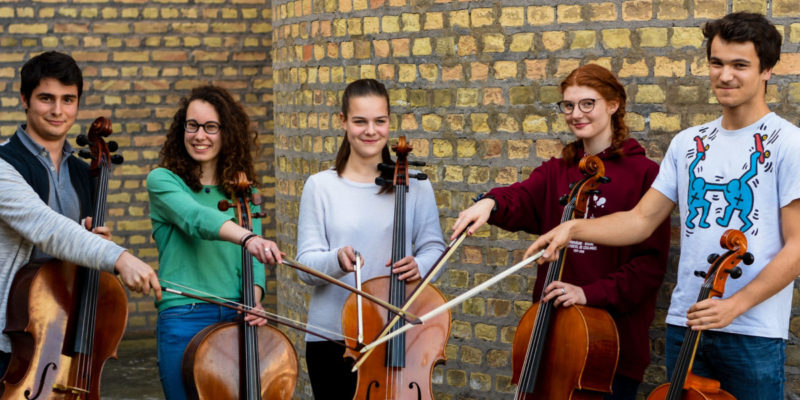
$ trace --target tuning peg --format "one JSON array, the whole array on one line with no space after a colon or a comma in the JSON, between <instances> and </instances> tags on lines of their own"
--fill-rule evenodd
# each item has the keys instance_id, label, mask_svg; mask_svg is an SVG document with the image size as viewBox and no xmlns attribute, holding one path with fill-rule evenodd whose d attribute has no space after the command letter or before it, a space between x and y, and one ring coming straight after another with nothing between
<instances>
[{"instance_id":1,"label":"tuning peg","mask_svg":"<svg viewBox=\"0 0 800 400\"><path fill-rule=\"evenodd\" d=\"M713 253L707 257L707 261L709 264L713 264L719 256L719 254Z\"/></svg>"},{"instance_id":2,"label":"tuning peg","mask_svg":"<svg viewBox=\"0 0 800 400\"><path fill-rule=\"evenodd\" d=\"M413 178L420 180L425 180L428 178L427 174L421 173L417 173L415 174L411 174L410 177Z\"/></svg>"},{"instance_id":3,"label":"tuning peg","mask_svg":"<svg viewBox=\"0 0 800 400\"><path fill-rule=\"evenodd\" d=\"M737 279L742 276L742 271L741 267L738 267L738 266L731 269L726 269L725 272L729 273L731 278L736 279Z\"/></svg>"},{"instance_id":4,"label":"tuning peg","mask_svg":"<svg viewBox=\"0 0 800 400\"><path fill-rule=\"evenodd\" d=\"M395 167L393 164L381 163L378 164L378 168L380 171L387 172L393 172Z\"/></svg>"},{"instance_id":5,"label":"tuning peg","mask_svg":"<svg viewBox=\"0 0 800 400\"><path fill-rule=\"evenodd\" d=\"M595 190L590 190L585 193L592 195L597 195L601 193L601 191L597 189L593 189Z\"/></svg>"},{"instance_id":6,"label":"tuning peg","mask_svg":"<svg viewBox=\"0 0 800 400\"><path fill-rule=\"evenodd\" d=\"M751 265L754 261L754 257L751 252L746 252L740 257L745 265Z\"/></svg>"},{"instance_id":7,"label":"tuning peg","mask_svg":"<svg viewBox=\"0 0 800 400\"><path fill-rule=\"evenodd\" d=\"M252 218L262 218L266 217L266 213L261 212L251 213Z\"/></svg>"},{"instance_id":8,"label":"tuning peg","mask_svg":"<svg viewBox=\"0 0 800 400\"><path fill-rule=\"evenodd\" d=\"M567 194L563 195L559 198L559 202L562 206L566 206L569 200Z\"/></svg>"},{"instance_id":9,"label":"tuning peg","mask_svg":"<svg viewBox=\"0 0 800 400\"><path fill-rule=\"evenodd\" d=\"M229 210L227 209L231 208L231 204L227 199L223 199L218 202L218 209L223 212Z\"/></svg>"},{"instance_id":10,"label":"tuning peg","mask_svg":"<svg viewBox=\"0 0 800 400\"><path fill-rule=\"evenodd\" d=\"M413 166L425 166L426 164L425 162L421 161L410 161L409 160L408 165Z\"/></svg>"},{"instance_id":11,"label":"tuning peg","mask_svg":"<svg viewBox=\"0 0 800 400\"><path fill-rule=\"evenodd\" d=\"M382 177L379 177L375 179L375 181L376 185L383 186L387 184L388 182L389 181Z\"/></svg>"},{"instance_id":12,"label":"tuning peg","mask_svg":"<svg viewBox=\"0 0 800 400\"><path fill-rule=\"evenodd\" d=\"M91 153L89 150L85 149L82 149L78 151L78 155L82 158L87 159L91 158Z\"/></svg>"},{"instance_id":13,"label":"tuning peg","mask_svg":"<svg viewBox=\"0 0 800 400\"><path fill-rule=\"evenodd\" d=\"M79 134L76 138L76 143L80 146L86 146L89 144L88 137L85 135L87 134Z\"/></svg>"},{"instance_id":14,"label":"tuning peg","mask_svg":"<svg viewBox=\"0 0 800 400\"><path fill-rule=\"evenodd\" d=\"M706 278L706 274L707 275L705 271L698 271L700 270L694 272L694 274L695 276L703 278Z\"/></svg>"},{"instance_id":15,"label":"tuning peg","mask_svg":"<svg viewBox=\"0 0 800 400\"><path fill-rule=\"evenodd\" d=\"M570 190L573 189L573 188L575 184L574 181L573 183L569 183L569 185L568 186Z\"/></svg>"},{"instance_id":16,"label":"tuning peg","mask_svg":"<svg viewBox=\"0 0 800 400\"><path fill-rule=\"evenodd\" d=\"M115 141L110 141L106 143L110 152L114 152L118 150L119 146L117 142Z\"/></svg>"},{"instance_id":17,"label":"tuning peg","mask_svg":"<svg viewBox=\"0 0 800 400\"><path fill-rule=\"evenodd\" d=\"M113 154L110 158L111 163L114 164L118 165L123 163L124 159L122 155L117 154Z\"/></svg>"},{"instance_id":18,"label":"tuning peg","mask_svg":"<svg viewBox=\"0 0 800 400\"><path fill-rule=\"evenodd\" d=\"M611 178L607 176L603 176L599 178L598 177L598 181L603 184L611 182Z\"/></svg>"}]
</instances>

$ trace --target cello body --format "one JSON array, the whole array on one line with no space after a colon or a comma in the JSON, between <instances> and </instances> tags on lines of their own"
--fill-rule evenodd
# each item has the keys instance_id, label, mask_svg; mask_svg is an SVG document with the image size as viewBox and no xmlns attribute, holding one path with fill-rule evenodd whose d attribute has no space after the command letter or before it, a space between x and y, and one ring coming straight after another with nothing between
<instances>
[{"instance_id":1,"label":"cello body","mask_svg":"<svg viewBox=\"0 0 800 400\"><path fill-rule=\"evenodd\" d=\"M230 322L211 325L198 333L192 340L186 350L182 364L184 377L196 383L203 382L197 385L187 385L187 391L190 397L204 400L239 399L240 390L239 366L241 362L240 349L235 343L239 343L242 335L242 323ZM265 399L288 400L292 398L298 372L296 352L288 338L277 329L270 326L264 326L257 328L261 398ZM203 359L202 363L195 362L196 359Z\"/></svg>"},{"instance_id":2,"label":"cello body","mask_svg":"<svg viewBox=\"0 0 800 400\"><path fill-rule=\"evenodd\" d=\"M87 268L59 261L51 261L40 266L27 265L18 272L12 285L9 301L8 322L4 332L11 338L13 351L8 370L3 378L2 399L80 399L99 400L99 386L103 365L108 358L116 358L116 350L124 332L127 321L127 299L124 288L116 277L106 272L99 272L100 284L98 288L97 311L104 318L98 318L91 335L95 338L90 357L91 367L88 372L81 368L80 355L75 353L69 344L75 341L75 329L78 324L75 309L77 296L80 291L78 274ZM89 382L89 393L74 392L71 383L76 381Z\"/></svg>"},{"instance_id":3,"label":"cello body","mask_svg":"<svg viewBox=\"0 0 800 400\"><path fill-rule=\"evenodd\" d=\"M735 400L735 397L726 391L720 388L720 383L717 381L691 374L687 378L688 385L684 386L684 390L680 398L682 400ZM662 400L667 398L671 383L665 383L655 388L646 399L648 400Z\"/></svg>"},{"instance_id":4,"label":"cello body","mask_svg":"<svg viewBox=\"0 0 800 400\"><path fill-rule=\"evenodd\" d=\"M517 384L515 400L529 399L601 399L611 392L619 354L619 341L615 322L606 310L585 306L556 307L553 298L546 303L537 302L526 312L518 326L512 349L512 382ZM604 165L597 156L586 156L579 162L579 169L585 175L583 179L571 185L569 195L564 197L564 210L561 222L586 215L589 195L599 192L598 185L609 180L604 175ZM543 288L556 281L560 281L568 249L559 250L558 259L549 264Z\"/></svg>"},{"instance_id":5,"label":"cello body","mask_svg":"<svg viewBox=\"0 0 800 400\"><path fill-rule=\"evenodd\" d=\"M610 392L617 361L618 337L615 324L609 313L601 309L579 305L559 309L554 315L545 346L546 350L542 362L549 367L539 372L535 385L536 389L534 394L527 395L524 399L602 399ZM512 364L513 371L512 383L518 383L524 362L525 350L533 331L540 303L535 303L522 317L514 337Z\"/></svg>"},{"instance_id":6,"label":"cello body","mask_svg":"<svg viewBox=\"0 0 800 400\"><path fill-rule=\"evenodd\" d=\"M294 389L298 372L297 357L294 347L284 334L271 326L253 326L242 318L235 322L222 322L210 325L196 334L187 346L181 363L183 379L187 394L190 398L208 400L229 400L291 399ZM251 213L250 204L261 205L260 197L256 200L251 199L251 183L244 172L239 172L234 183L233 204L223 199L217 206L222 212L234 206L237 219L242 227L252 232L251 217L263 217L262 213ZM257 303L253 288L254 284L252 255L242 246L241 290L243 307L250 310L254 309Z\"/></svg>"},{"instance_id":7,"label":"cello body","mask_svg":"<svg viewBox=\"0 0 800 400\"><path fill-rule=\"evenodd\" d=\"M447 311L405 333L405 368L386 367L387 351L387 344L376 347L373 353L358 370L357 387L354 399L365 400L387 399L402 400L433 399L431 376L434 367L445 362L445 348L450 332L450 312ZM363 306L364 336L375 338L389 321L389 313L371 302L364 302ZM428 286L421 293L417 299L407 311L417 315L423 315L447 302L444 296L432 286ZM354 339L357 335L356 313L357 315L356 295L350 295L345 302L342 313L345 341L348 346L356 347ZM389 298L389 277L377 277L364 282L362 290L384 299ZM353 350L347 349L344 356L355 359L360 355ZM406 299L410 296L414 289L414 285L406 285ZM387 374L401 377L401 379L387 379Z\"/></svg>"}]
</instances>

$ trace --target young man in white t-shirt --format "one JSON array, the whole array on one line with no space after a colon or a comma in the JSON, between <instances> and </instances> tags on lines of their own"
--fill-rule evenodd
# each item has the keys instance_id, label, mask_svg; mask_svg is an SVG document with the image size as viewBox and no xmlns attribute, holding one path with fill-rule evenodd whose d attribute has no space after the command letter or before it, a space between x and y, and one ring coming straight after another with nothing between
<instances>
[{"instance_id":1,"label":"young man in white t-shirt","mask_svg":"<svg viewBox=\"0 0 800 400\"><path fill-rule=\"evenodd\" d=\"M791 306L793 281L800 273L800 181L794 177L800 167L800 129L769 111L765 98L766 84L780 55L781 35L762 14L734 13L704 25L703 32L707 40L710 85L722 109L722 118L682 131L673 138L654 184L634 209L600 218L569 221L540 237L528 250L529 255L546 247L544 261L554 260L557 250L574 240L621 246L635 244L648 237L671 212L675 204L679 205L681 226L681 251L677 279L667 318L666 353L668 374L671 375L686 329L704 330L692 369L693 373L720 381L723 388L739 399L783 399L785 349ZM724 296L696 302L703 279L693 275L696 270L707 271L707 255L722 252L719 238L726 229L737 229L744 233L756 262L748 266L743 265L741 279L728 279Z\"/></svg>"}]
</instances>

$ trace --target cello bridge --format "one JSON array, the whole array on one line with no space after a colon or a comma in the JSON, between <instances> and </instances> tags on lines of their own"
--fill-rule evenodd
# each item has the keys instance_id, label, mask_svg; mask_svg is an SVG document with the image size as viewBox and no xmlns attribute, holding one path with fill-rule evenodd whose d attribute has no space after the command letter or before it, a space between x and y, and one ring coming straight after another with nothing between
<instances>
[{"instance_id":1,"label":"cello bridge","mask_svg":"<svg viewBox=\"0 0 800 400\"><path fill-rule=\"evenodd\" d=\"M72 394L80 397L82 395L88 395L89 391L88 390L72 386L68 386L59 384L53 384L53 391L58 392Z\"/></svg>"}]
</instances>

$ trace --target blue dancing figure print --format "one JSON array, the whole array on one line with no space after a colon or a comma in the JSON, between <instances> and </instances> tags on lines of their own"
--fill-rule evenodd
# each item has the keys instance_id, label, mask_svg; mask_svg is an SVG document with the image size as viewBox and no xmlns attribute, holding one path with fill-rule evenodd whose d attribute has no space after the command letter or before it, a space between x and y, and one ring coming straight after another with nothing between
<instances>
[{"instance_id":1,"label":"blue dancing figure print","mask_svg":"<svg viewBox=\"0 0 800 400\"><path fill-rule=\"evenodd\" d=\"M739 229L743 232L747 231L754 224L749 220L749 215L752 211L754 200L752 188L747 183L757 175L757 167L759 163L763 164L766 157L769 157L769 152L764 150L763 141L767 137L757 133L754 135L755 141L755 150L750 157L750 167L740 178L732 180L724 186L723 193L726 200L729 203L725 210L724 215L715 221L721 226L726 227L729 225L733 212L739 210L739 217L743 224Z\"/></svg>"},{"instance_id":2,"label":"blue dancing figure print","mask_svg":"<svg viewBox=\"0 0 800 400\"><path fill-rule=\"evenodd\" d=\"M758 164L763 164L769 155L769 151L765 151L763 143L767 136L756 133L755 138L755 150L750 156L750 163L748 168L741 177L733 179L726 183L710 183L696 174L696 169L700 161L704 160L709 147L703 143L702 138L698 136L694 138L697 147L695 159L691 163L689 171L690 180L688 198L688 214L685 224L689 229L694 229L696 225L693 221L699 214L701 216L697 225L701 228L707 228L711 226L707 221L711 204L705 197L708 192L713 191L722 192L727 203L723 215L716 219L716 223L722 227L729 227L734 211L738 211L742 226L738 229L744 232L751 228L753 224L749 217L753 210L754 200L754 195L749 183L757 174Z\"/></svg>"},{"instance_id":3,"label":"blue dancing figure print","mask_svg":"<svg viewBox=\"0 0 800 400\"><path fill-rule=\"evenodd\" d=\"M706 182L703 178L696 175L695 170L700 161L705 159L705 152L709 149L698 135L694 139L697 146L695 159L691 164L689 168L690 182L688 189L688 197L687 201L689 213L685 223L687 227L691 229L695 228L693 221L700 213L698 209L702 211L698 225L702 228L706 228L711 227L707 220L711 204L705 197L707 192L713 190L721 191L723 186Z\"/></svg>"}]
</instances>

